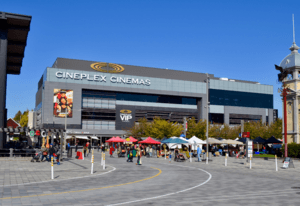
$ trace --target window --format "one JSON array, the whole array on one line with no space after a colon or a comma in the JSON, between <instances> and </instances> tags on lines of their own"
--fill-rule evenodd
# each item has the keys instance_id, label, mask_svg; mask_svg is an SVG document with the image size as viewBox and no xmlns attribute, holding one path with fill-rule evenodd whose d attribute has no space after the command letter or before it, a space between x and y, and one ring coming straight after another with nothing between
<instances>
[{"instance_id":1,"label":"window","mask_svg":"<svg viewBox=\"0 0 300 206\"><path fill-rule=\"evenodd\" d=\"M252 93L246 92L242 92L232 91L222 90L210 89L209 91L210 103L213 105L221 105L232 106L251 107L264 108L268 108L272 109L273 107L273 95L269 94Z\"/></svg>"}]
</instances>

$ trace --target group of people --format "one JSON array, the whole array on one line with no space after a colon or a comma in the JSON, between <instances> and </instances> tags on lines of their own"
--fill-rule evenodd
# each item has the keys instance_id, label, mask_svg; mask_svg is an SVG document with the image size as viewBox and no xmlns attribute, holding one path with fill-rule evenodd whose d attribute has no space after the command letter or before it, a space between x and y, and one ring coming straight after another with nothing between
<instances>
[{"instance_id":1,"label":"group of people","mask_svg":"<svg viewBox=\"0 0 300 206\"><path fill-rule=\"evenodd\" d=\"M50 162L52 157L55 158L56 158L57 164L57 165L61 165L60 164L59 158L61 154L60 153L60 145L57 143L53 143L55 144L50 144L48 149L46 146L40 149L39 153L41 154L41 161L45 161L44 160L45 157L46 161Z\"/></svg>"}]
</instances>

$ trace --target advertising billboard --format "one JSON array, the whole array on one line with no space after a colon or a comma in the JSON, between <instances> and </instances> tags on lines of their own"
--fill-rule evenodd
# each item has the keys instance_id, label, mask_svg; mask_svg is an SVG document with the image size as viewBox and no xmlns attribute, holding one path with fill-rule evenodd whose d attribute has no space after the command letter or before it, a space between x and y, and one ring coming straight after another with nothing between
<instances>
[{"instance_id":1,"label":"advertising billboard","mask_svg":"<svg viewBox=\"0 0 300 206\"><path fill-rule=\"evenodd\" d=\"M72 118L73 99L73 90L58 89L54 89L53 106L54 106L53 115L56 117L65 118L67 114L67 118Z\"/></svg>"}]
</instances>

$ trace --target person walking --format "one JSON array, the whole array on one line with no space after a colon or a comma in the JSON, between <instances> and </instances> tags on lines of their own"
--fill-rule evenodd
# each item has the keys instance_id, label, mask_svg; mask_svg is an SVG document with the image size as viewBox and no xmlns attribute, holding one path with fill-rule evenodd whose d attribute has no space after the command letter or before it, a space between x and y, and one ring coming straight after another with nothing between
<instances>
[{"instance_id":1,"label":"person walking","mask_svg":"<svg viewBox=\"0 0 300 206\"><path fill-rule=\"evenodd\" d=\"M171 163L172 157L172 153L170 148L169 153L169 163Z\"/></svg>"},{"instance_id":2,"label":"person walking","mask_svg":"<svg viewBox=\"0 0 300 206\"><path fill-rule=\"evenodd\" d=\"M100 144L99 143L97 147L98 151L99 153L100 148Z\"/></svg>"},{"instance_id":3,"label":"person walking","mask_svg":"<svg viewBox=\"0 0 300 206\"><path fill-rule=\"evenodd\" d=\"M152 157L153 150L151 146L150 145L149 153L149 157Z\"/></svg>"},{"instance_id":4,"label":"person walking","mask_svg":"<svg viewBox=\"0 0 300 206\"><path fill-rule=\"evenodd\" d=\"M78 149L78 143L76 143L75 150L76 153Z\"/></svg>"},{"instance_id":5,"label":"person walking","mask_svg":"<svg viewBox=\"0 0 300 206\"><path fill-rule=\"evenodd\" d=\"M109 153L111 158L112 156L113 158L113 153L114 149L111 145Z\"/></svg>"},{"instance_id":6,"label":"person walking","mask_svg":"<svg viewBox=\"0 0 300 206\"><path fill-rule=\"evenodd\" d=\"M102 144L101 148L103 153L104 151L105 153L105 147L103 143Z\"/></svg>"},{"instance_id":7,"label":"person walking","mask_svg":"<svg viewBox=\"0 0 300 206\"><path fill-rule=\"evenodd\" d=\"M91 153L91 144L89 144L88 149L89 149L89 153Z\"/></svg>"},{"instance_id":8,"label":"person walking","mask_svg":"<svg viewBox=\"0 0 300 206\"><path fill-rule=\"evenodd\" d=\"M140 165L140 160L141 152L140 148L136 148L137 152L136 156L137 154L137 161L136 165Z\"/></svg>"},{"instance_id":9,"label":"person walking","mask_svg":"<svg viewBox=\"0 0 300 206\"><path fill-rule=\"evenodd\" d=\"M199 145L197 147L197 152L198 162L201 162L201 158L200 155L202 151Z\"/></svg>"}]
</instances>

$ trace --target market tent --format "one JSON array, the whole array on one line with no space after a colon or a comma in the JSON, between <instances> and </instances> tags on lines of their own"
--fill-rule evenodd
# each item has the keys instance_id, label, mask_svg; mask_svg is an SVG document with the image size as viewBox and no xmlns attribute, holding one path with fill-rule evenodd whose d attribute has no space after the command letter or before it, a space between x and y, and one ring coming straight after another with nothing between
<instances>
[{"instance_id":1,"label":"market tent","mask_svg":"<svg viewBox=\"0 0 300 206\"><path fill-rule=\"evenodd\" d=\"M225 144L238 145L243 145L243 143L239 141L228 139L224 139L221 141Z\"/></svg>"},{"instance_id":2,"label":"market tent","mask_svg":"<svg viewBox=\"0 0 300 206\"><path fill-rule=\"evenodd\" d=\"M170 139L169 137L169 139L165 139L161 141L162 144L167 143L169 143Z\"/></svg>"},{"instance_id":3,"label":"market tent","mask_svg":"<svg viewBox=\"0 0 300 206\"><path fill-rule=\"evenodd\" d=\"M116 136L114 140L111 141L114 142L125 142L127 140L121 139L118 135L117 138Z\"/></svg>"},{"instance_id":4,"label":"market tent","mask_svg":"<svg viewBox=\"0 0 300 206\"><path fill-rule=\"evenodd\" d=\"M263 144L267 141L266 140L260 137L258 137L254 139L253 142L255 144L257 144L258 152L259 152L259 145L258 147L259 144Z\"/></svg>"},{"instance_id":5,"label":"market tent","mask_svg":"<svg viewBox=\"0 0 300 206\"><path fill-rule=\"evenodd\" d=\"M192 150L197 150L197 149L198 144L201 149L202 147L203 146L201 145L206 144L206 142L200 139L195 136L191 137L189 140L188 138L188 142L192 145Z\"/></svg>"},{"instance_id":6,"label":"market tent","mask_svg":"<svg viewBox=\"0 0 300 206\"><path fill-rule=\"evenodd\" d=\"M260 137L258 137L254 139L253 142L255 144L263 144L267 141L266 140Z\"/></svg>"},{"instance_id":7,"label":"market tent","mask_svg":"<svg viewBox=\"0 0 300 206\"><path fill-rule=\"evenodd\" d=\"M171 137L170 139L169 137L168 146L170 149L174 149L176 148L180 149L182 148L182 144L186 145L186 147L189 143L185 138L181 137L177 138L179 137Z\"/></svg>"},{"instance_id":8,"label":"market tent","mask_svg":"<svg viewBox=\"0 0 300 206\"><path fill-rule=\"evenodd\" d=\"M243 142L244 144L248 141L246 140L250 138L246 138L244 137L237 140L238 141Z\"/></svg>"},{"instance_id":9,"label":"market tent","mask_svg":"<svg viewBox=\"0 0 300 206\"><path fill-rule=\"evenodd\" d=\"M107 142L113 142L113 140L117 137L113 137L108 140L105 141Z\"/></svg>"},{"instance_id":10,"label":"market tent","mask_svg":"<svg viewBox=\"0 0 300 206\"><path fill-rule=\"evenodd\" d=\"M126 139L130 139L130 142L136 142L139 141L131 136L128 138Z\"/></svg>"},{"instance_id":11,"label":"market tent","mask_svg":"<svg viewBox=\"0 0 300 206\"><path fill-rule=\"evenodd\" d=\"M282 144L282 142L278 140L273 136L271 137L267 140L264 142L268 144L275 143Z\"/></svg>"},{"instance_id":12,"label":"market tent","mask_svg":"<svg viewBox=\"0 0 300 206\"><path fill-rule=\"evenodd\" d=\"M197 142L195 143L199 144L206 144L206 141L204 141L200 139L195 136L194 136L189 139L187 140L191 143Z\"/></svg>"},{"instance_id":13,"label":"market tent","mask_svg":"<svg viewBox=\"0 0 300 206\"><path fill-rule=\"evenodd\" d=\"M145 144L143 143L148 144L161 144L161 142L155 140L150 137L148 137L148 138L142 141L138 142L140 144Z\"/></svg>"},{"instance_id":14,"label":"market tent","mask_svg":"<svg viewBox=\"0 0 300 206\"><path fill-rule=\"evenodd\" d=\"M222 141L218 140L214 138L208 138L208 144L223 144ZM206 142L205 143L206 145Z\"/></svg>"},{"instance_id":15,"label":"market tent","mask_svg":"<svg viewBox=\"0 0 300 206\"><path fill-rule=\"evenodd\" d=\"M188 144L189 142L185 140L178 138L174 139L176 138L172 139L168 142L170 143L177 144Z\"/></svg>"}]
</instances>

